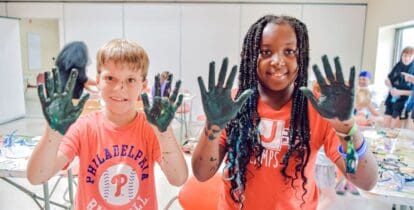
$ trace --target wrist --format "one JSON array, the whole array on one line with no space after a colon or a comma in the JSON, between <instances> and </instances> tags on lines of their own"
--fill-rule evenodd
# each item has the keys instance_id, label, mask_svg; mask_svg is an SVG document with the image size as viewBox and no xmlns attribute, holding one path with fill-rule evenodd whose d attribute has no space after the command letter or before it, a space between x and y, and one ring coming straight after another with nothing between
<instances>
[{"instance_id":1,"label":"wrist","mask_svg":"<svg viewBox=\"0 0 414 210\"><path fill-rule=\"evenodd\" d=\"M347 141L351 140L351 136L352 138L356 133L358 129L358 127L355 121L353 119L351 124L351 121L349 122L344 123L343 127L342 127L339 129L335 129L336 135L346 140Z\"/></svg>"},{"instance_id":2,"label":"wrist","mask_svg":"<svg viewBox=\"0 0 414 210\"><path fill-rule=\"evenodd\" d=\"M368 151L368 144L366 142L365 138L363 138L362 143L356 150L358 157L358 159L362 159L366 154ZM338 147L338 151L343 159L346 159L347 154L345 148L344 150L343 145L340 144Z\"/></svg>"}]
</instances>

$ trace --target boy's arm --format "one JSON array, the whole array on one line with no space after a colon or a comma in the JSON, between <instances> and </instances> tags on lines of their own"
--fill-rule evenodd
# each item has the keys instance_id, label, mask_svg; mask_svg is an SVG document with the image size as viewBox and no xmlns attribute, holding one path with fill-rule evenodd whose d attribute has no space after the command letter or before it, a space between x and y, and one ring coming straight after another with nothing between
<instances>
[{"instance_id":1,"label":"boy's arm","mask_svg":"<svg viewBox=\"0 0 414 210\"><path fill-rule=\"evenodd\" d=\"M179 145L178 144L172 131L170 124L178 107L181 105L183 98L182 94L178 95L178 91L181 83L180 79L176 84L174 91L171 97L161 97L161 90L160 77L158 74L155 78L155 93L152 105L150 105L147 93L140 94L142 99L147 120L152 126L159 143L161 152L161 158L160 165L170 184L177 186L184 184L188 176L188 169Z\"/></svg>"},{"instance_id":2,"label":"boy's arm","mask_svg":"<svg viewBox=\"0 0 414 210\"><path fill-rule=\"evenodd\" d=\"M74 123L80 115L84 105L89 96L89 95L82 96L79 102L76 106L73 105L72 100L73 91L76 79L78 75L77 70L72 70L68 81L64 89L61 89L60 77L57 69L52 69L53 77L49 72L45 72L45 89L43 84L38 86L38 93L42 108L43 114L48 124L48 125L40 141L34 150L30 158L27 169L27 177L32 184L39 184L46 181L55 174L68 162L68 158L58 151L62 138L70 126L70 125Z\"/></svg>"},{"instance_id":3,"label":"boy's arm","mask_svg":"<svg viewBox=\"0 0 414 210\"><path fill-rule=\"evenodd\" d=\"M188 168L182 152L180 147L172 131L171 125L169 126L165 132L161 132L154 126L152 126L159 143L161 155L161 160L159 163L162 170L166 176L170 184L176 186L180 186L184 184L187 179L188 175Z\"/></svg>"},{"instance_id":4,"label":"boy's arm","mask_svg":"<svg viewBox=\"0 0 414 210\"><path fill-rule=\"evenodd\" d=\"M47 126L40 141L36 146L32 153L28 163L27 170L27 178L31 184L40 184L45 182L53 176L67 164L69 160L64 154L58 151L61 141L63 137L59 132L53 130L48 126Z\"/></svg>"},{"instance_id":5,"label":"boy's arm","mask_svg":"<svg viewBox=\"0 0 414 210\"><path fill-rule=\"evenodd\" d=\"M192 169L195 177L200 181L205 181L212 177L217 171L219 167L223 160L225 153L225 147L219 144L221 132L219 131L213 131L213 129L208 129L206 125L202 133L199 138L199 141L192 156Z\"/></svg>"}]
</instances>

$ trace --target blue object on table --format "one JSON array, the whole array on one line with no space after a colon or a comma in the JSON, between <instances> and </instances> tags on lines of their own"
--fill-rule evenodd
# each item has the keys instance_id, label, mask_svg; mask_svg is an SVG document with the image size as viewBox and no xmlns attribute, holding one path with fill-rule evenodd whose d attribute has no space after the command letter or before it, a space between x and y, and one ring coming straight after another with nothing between
<instances>
[{"instance_id":1,"label":"blue object on table","mask_svg":"<svg viewBox=\"0 0 414 210\"><path fill-rule=\"evenodd\" d=\"M3 147L11 147L13 144L13 140L15 135L14 135L17 131L18 130L14 130L11 134L5 136L7 137L4 138Z\"/></svg>"}]
</instances>

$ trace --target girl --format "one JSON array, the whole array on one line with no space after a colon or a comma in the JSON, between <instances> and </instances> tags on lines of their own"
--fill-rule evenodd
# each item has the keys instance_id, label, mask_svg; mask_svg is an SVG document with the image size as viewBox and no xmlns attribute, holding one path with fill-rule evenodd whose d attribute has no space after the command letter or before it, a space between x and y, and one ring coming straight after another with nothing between
<instances>
[{"instance_id":1,"label":"girl","mask_svg":"<svg viewBox=\"0 0 414 210\"><path fill-rule=\"evenodd\" d=\"M410 68L412 68L414 56L414 47L405 47L402 52L400 61L394 66L392 70L389 74L385 82L386 86L391 89L385 101L385 106L384 127L393 128L401 128L401 118L405 118L407 116L400 116L404 108L409 96L411 95L411 83L405 80L403 73L409 73Z\"/></svg>"},{"instance_id":2,"label":"girl","mask_svg":"<svg viewBox=\"0 0 414 210\"><path fill-rule=\"evenodd\" d=\"M381 120L380 114L379 113L376 109L372 101L372 97L370 92L368 88L360 88L356 91L355 112L355 119L358 125L361 126L371 126L376 122Z\"/></svg>"},{"instance_id":3,"label":"girl","mask_svg":"<svg viewBox=\"0 0 414 210\"><path fill-rule=\"evenodd\" d=\"M314 97L309 89L303 87L301 92L299 88L307 85L307 72L309 57L309 44L306 26L300 21L292 17L268 15L261 18L251 26L245 38L241 54L241 63L239 73L239 90L235 102L231 99L230 94L237 68L233 67L226 84L224 84L228 62L225 58L221 68L217 85L215 83L214 63L210 64L209 84L207 90L201 77L198 78L207 123L192 157L193 173L199 181L206 181L214 175L226 155L225 165L219 200L217 209L298 209L317 209L318 193L313 175L316 155L319 149L323 144L328 157L345 173L346 163L338 151L338 144L341 151L345 151L348 145L354 146L360 161L354 172L351 166L346 170L354 173L347 174L347 178L359 187L366 190L372 189L376 182L377 166L372 154L367 150L366 144L355 125L352 115L354 69L352 72L350 86L345 85L338 58L336 61L336 79L332 72L327 57L322 57L329 84L325 83L317 65L314 69L322 94L319 100ZM309 105L306 94L313 106ZM350 139L349 143L343 138ZM350 164L356 163L349 160Z\"/></svg>"}]
</instances>

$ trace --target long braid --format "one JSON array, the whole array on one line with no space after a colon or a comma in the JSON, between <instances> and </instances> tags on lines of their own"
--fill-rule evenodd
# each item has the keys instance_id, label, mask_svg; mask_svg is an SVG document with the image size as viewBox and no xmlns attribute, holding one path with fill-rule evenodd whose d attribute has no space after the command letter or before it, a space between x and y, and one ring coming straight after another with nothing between
<instances>
[{"instance_id":1,"label":"long braid","mask_svg":"<svg viewBox=\"0 0 414 210\"><path fill-rule=\"evenodd\" d=\"M235 118L229 122L226 128L227 134L227 139L228 155L225 168L228 170L228 178L231 183L230 193L234 201L238 203L243 207L244 193L246 185L246 169L251 157L255 156L255 163L256 167L261 167L261 156L264 148L261 144L258 130L258 126L260 119L257 110L259 95L257 87L258 85L258 80L256 72L259 53L263 30L269 23L275 23L277 24L286 23L292 26L296 34L298 46L298 76L295 81L295 87L293 93L293 104L289 132L289 149L283 159L283 167L281 171L282 175L291 180L291 186L298 177L299 172L303 181L302 188L306 191L302 196L302 201L307 191L305 187L307 179L304 173L305 168L309 159L310 151L309 138L310 140L307 101L305 97L299 89L299 87L307 85L307 71L309 60L309 46L306 26L301 22L294 18L284 16L280 17L268 15L261 18L251 26L245 37L241 54L241 62L239 72L239 90L236 97L239 97L244 90L251 89L254 91L251 97L247 100ZM297 158L294 175L289 175L285 172L289 164L289 160L292 156ZM299 139L298 143L294 139Z\"/></svg>"}]
</instances>

